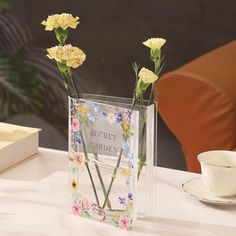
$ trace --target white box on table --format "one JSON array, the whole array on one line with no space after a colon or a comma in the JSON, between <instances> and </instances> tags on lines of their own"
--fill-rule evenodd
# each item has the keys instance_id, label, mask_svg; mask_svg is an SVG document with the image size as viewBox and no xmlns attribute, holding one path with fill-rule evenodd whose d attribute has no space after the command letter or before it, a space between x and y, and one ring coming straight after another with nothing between
<instances>
[{"instance_id":1,"label":"white box on table","mask_svg":"<svg viewBox=\"0 0 236 236\"><path fill-rule=\"evenodd\" d=\"M36 128L24 127L25 126L13 125L9 124L0 122L0 172L28 158L37 153L38 153L38 149L39 133L40 129Z\"/></svg>"}]
</instances>

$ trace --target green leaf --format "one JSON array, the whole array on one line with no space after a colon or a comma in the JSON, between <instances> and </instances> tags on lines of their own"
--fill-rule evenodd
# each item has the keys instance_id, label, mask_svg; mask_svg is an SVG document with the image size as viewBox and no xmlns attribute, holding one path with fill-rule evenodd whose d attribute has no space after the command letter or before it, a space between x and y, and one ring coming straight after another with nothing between
<instances>
[{"instance_id":1,"label":"green leaf","mask_svg":"<svg viewBox=\"0 0 236 236\"><path fill-rule=\"evenodd\" d=\"M84 217L90 218L91 217L89 213L86 211L84 211L83 214Z\"/></svg>"},{"instance_id":2,"label":"green leaf","mask_svg":"<svg viewBox=\"0 0 236 236\"><path fill-rule=\"evenodd\" d=\"M0 11L6 9L10 9L11 8L11 4L6 0L0 0Z\"/></svg>"},{"instance_id":3,"label":"green leaf","mask_svg":"<svg viewBox=\"0 0 236 236\"><path fill-rule=\"evenodd\" d=\"M0 120L3 120L15 114L20 113L27 115L31 113L36 111L40 108L43 95L42 91L37 74L27 65L23 61L20 57L3 52L0 51Z\"/></svg>"}]
</instances>

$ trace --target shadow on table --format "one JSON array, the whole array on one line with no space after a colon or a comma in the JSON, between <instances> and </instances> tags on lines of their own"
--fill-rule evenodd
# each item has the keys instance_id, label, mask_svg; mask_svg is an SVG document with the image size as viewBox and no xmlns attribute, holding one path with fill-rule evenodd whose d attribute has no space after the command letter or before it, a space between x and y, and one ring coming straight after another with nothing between
<instances>
[{"instance_id":1,"label":"shadow on table","mask_svg":"<svg viewBox=\"0 0 236 236\"><path fill-rule=\"evenodd\" d=\"M146 217L138 220L137 224L134 228L133 232L137 232L137 235L141 234L150 235L154 235L177 236L187 236L191 235L191 236L195 235L200 236L215 236L219 235L220 236L224 235L231 236L235 236L236 232L236 227L234 227L219 225L203 223L195 222L180 220L164 218L156 217Z\"/></svg>"}]
</instances>

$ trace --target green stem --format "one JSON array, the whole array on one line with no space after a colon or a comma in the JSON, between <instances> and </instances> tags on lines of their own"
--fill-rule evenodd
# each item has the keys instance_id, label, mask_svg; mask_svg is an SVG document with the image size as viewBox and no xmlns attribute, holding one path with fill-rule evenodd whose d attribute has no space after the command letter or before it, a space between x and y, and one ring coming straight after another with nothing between
<instances>
[{"instance_id":1,"label":"green stem","mask_svg":"<svg viewBox=\"0 0 236 236\"><path fill-rule=\"evenodd\" d=\"M141 158L139 159L138 174L138 180L140 175L140 174L144 165L145 165L146 159L146 154L143 155L144 142L144 138L146 137L144 137L146 129L146 121L144 121L144 122L141 135L141 148L140 152L141 154Z\"/></svg>"},{"instance_id":2,"label":"green stem","mask_svg":"<svg viewBox=\"0 0 236 236\"><path fill-rule=\"evenodd\" d=\"M136 95L133 99L132 104L131 110L133 110L136 105L137 101Z\"/></svg>"},{"instance_id":3,"label":"green stem","mask_svg":"<svg viewBox=\"0 0 236 236\"><path fill-rule=\"evenodd\" d=\"M151 105L153 103L154 97L153 92L155 83L152 83L151 90L148 102L148 105Z\"/></svg>"},{"instance_id":4,"label":"green stem","mask_svg":"<svg viewBox=\"0 0 236 236\"><path fill-rule=\"evenodd\" d=\"M116 177L117 171L120 165L120 163L123 151L123 148L121 148L118 158L116 166L113 171L113 173L111 181L106 195L102 208L104 209L107 203L110 192L114 181ZM133 98L131 110L133 110L137 102L137 99L135 95L134 96Z\"/></svg>"},{"instance_id":5,"label":"green stem","mask_svg":"<svg viewBox=\"0 0 236 236\"><path fill-rule=\"evenodd\" d=\"M106 198L107 194L105 186L100 172L100 171L99 167L96 163L95 166L98 176L102 189L105 199ZM107 199L107 204L106 204L109 209L111 210L112 208L111 209L111 204L109 199ZM97 154L94 154L95 159L98 160L98 158Z\"/></svg>"},{"instance_id":6,"label":"green stem","mask_svg":"<svg viewBox=\"0 0 236 236\"><path fill-rule=\"evenodd\" d=\"M86 162L85 163L90 179L92 186L93 190L96 200L97 204L100 205L97 192L96 189L92 176L90 169L88 164L89 162L90 161L87 153L85 144L82 132L80 131L79 131L82 141L84 152Z\"/></svg>"},{"instance_id":7,"label":"green stem","mask_svg":"<svg viewBox=\"0 0 236 236\"><path fill-rule=\"evenodd\" d=\"M158 59L153 61L154 65L154 72L158 77L159 75L159 71L161 59L160 60L161 56L161 51ZM152 85L149 98L148 103L148 105L151 105L152 104L154 100L154 96L153 94L154 88L156 83L152 83Z\"/></svg>"},{"instance_id":8,"label":"green stem","mask_svg":"<svg viewBox=\"0 0 236 236\"><path fill-rule=\"evenodd\" d=\"M63 80L64 80L63 83L64 81L64 86L67 92L67 94L70 98L71 96L70 85L68 79L64 74L61 69L59 63L57 63L58 68Z\"/></svg>"},{"instance_id":9,"label":"green stem","mask_svg":"<svg viewBox=\"0 0 236 236\"><path fill-rule=\"evenodd\" d=\"M141 93L140 98L141 111L143 115L145 121L145 114L144 101L143 93Z\"/></svg>"},{"instance_id":10,"label":"green stem","mask_svg":"<svg viewBox=\"0 0 236 236\"><path fill-rule=\"evenodd\" d=\"M80 95L77 87L72 77L71 72L70 70L69 75L69 77L71 81L73 87L74 87L77 97L78 98L80 98Z\"/></svg>"},{"instance_id":11,"label":"green stem","mask_svg":"<svg viewBox=\"0 0 236 236\"><path fill-rule=\"evenodd\" d=\"M117 171L120 165L120 163L123 151L123 148L121 148L120 152L116 166L113 171L112 178L107 192L102 208L104 209L107 203L108 198L112 187L114 181L116 177Z\"/></svg>"}]
</instances>

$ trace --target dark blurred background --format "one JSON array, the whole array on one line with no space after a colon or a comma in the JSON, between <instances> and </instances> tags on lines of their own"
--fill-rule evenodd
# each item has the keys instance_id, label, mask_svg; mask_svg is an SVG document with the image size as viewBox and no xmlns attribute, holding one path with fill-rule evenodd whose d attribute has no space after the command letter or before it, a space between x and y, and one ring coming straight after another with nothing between
<instances>
[{"instance_id":1,"label":"dark blurred background","mask_svg":"<svg viewBox=\"0 0 236 236\"><path fill-rule=\"evenodd\" d=\"M50 14L67 12L80 17L80 23L78 29L70 32L70 42L84 50L87 56L86 63L76 71L74 75L82 92L125 97L132 97L132 91L134 83L134 78L131 63L136 61L142 65L151 68L148 49L142 45L142 42L151 37L164 37L167 41L163 49L166 65L163 73L174 70L195 58L235 39L236 5L235 0L153 0L146 1L142 0L99 0L82 0L78 1L72 0L12 0L6 1L1 0L5 5L0 12L0 50L6 54L9 61L14 56L27 68L26 72L18 71L14 63L9 70L14 70L27 80L36 77L40 80L41 95L36 96L29 93L30 100L25 112L20 112L15 109L5 108L6 112L1 117L1 121L43 128L40 137L40 146L59 149L67 149L66 129L67 125L66 114L66 97L55 64L46 58L45 48L53 46L57 43L52 32L46 32L40 23ZM179 144L159 116L158 131L158 164L165 167L185 169L184 158ZM6 105L7 100L6 95L1 98ZM12 78L14 86L20 82ZM30 85L25 85L31 91ZM37 101L42 102L37 106ZM7 1L11 5L6 5Z\"/></svg>"}]
</instances>

